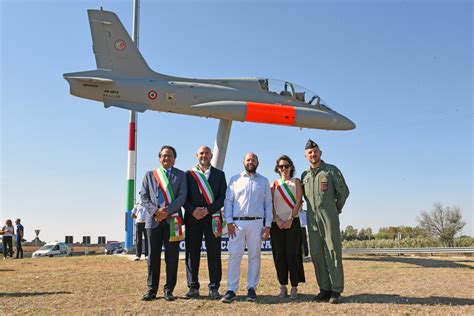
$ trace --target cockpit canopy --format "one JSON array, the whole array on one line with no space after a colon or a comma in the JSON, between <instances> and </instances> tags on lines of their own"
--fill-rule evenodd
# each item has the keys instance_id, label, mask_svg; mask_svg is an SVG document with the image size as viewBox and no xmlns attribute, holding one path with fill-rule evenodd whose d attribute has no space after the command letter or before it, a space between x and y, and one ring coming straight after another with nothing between
<instances>
[{"instance_id":1,"label":"cockpit canopy","mask_svg":"<svg viewBox=\"0 0 474 316\"><path fill-rule=\"evenodd\" d=\"M258 80L260 85L262 89L270 93L275 94L289 98L295 101L301 102L314 107L321 110L332 110L319 96L310 90L295 84L285 81L280 80L272 79L259 78Z\"/></svg>"}]
</instances>

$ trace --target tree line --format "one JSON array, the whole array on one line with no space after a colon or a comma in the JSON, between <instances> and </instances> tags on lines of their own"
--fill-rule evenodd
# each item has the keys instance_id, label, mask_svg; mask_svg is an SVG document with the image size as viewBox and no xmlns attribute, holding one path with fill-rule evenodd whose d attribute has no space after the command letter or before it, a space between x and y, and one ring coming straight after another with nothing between
<instances>
[{"instance_id":1,"label":"tree line","mask_svg":"<svg viewBox=\"0 0 474 316\"><path fill-rule=\"evenodd\" d=\"M383 240L390 240L395 241L399 239L417 240L416 244L433 244L433 241L442 246L447 247L458 246L459 241L456 242L456 235L461 232L466 223L462 218L461 210L457 207L445 207L440 203L435 203L431 212L422 211L417 218L418 225L414 227L406 226L395 226L381 227L377 233L373 233L371 227L358 229L349 224L341 233L343 242L358 241ZM462 236L463 239L462 244L472 244L474 238L467 236Z\"/></svg>"}]
</instances>

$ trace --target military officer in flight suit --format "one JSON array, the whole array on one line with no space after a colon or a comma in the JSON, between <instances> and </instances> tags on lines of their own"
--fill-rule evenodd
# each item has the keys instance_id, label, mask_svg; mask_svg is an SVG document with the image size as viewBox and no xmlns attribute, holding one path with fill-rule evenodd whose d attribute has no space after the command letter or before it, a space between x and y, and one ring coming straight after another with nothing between
<instances>
[{"instance_id":1,"label":"military officer in flight suit","mask_svg":"<svg viewBox=\"0 0 474 316\"><path fill-rule=\"evenodd\" d=\"M309 236L311 255L320 292L313 300L318 301L324 301L336 304L340 302L340 295L344 287L344 281L342 261L342 249L339 216L349 194L349 190L342 174L336 166L325 163L321 158L322 153L317 144L309 139L305 147L305 155L311 166L301 174L304 197L307 205L307 225Z\"/></svg>"}]
</instances>

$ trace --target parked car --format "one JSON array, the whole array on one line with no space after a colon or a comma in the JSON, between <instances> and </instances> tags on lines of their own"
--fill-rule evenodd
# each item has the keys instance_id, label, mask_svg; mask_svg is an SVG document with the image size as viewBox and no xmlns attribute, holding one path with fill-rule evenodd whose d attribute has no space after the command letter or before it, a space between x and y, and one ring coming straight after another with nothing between
<instances>
[{"instance_id":1,"label":"parked car","mask_svg":"<svg viewBox=\"0 0 474 316\"><path fill-rule=\"evenodd\" d=\"M59 242L55 241L57 242L51 242L46 244L32 254L32 258L46 257L61 256L67 256L71 255L71 247L67 244L63 242Z\"/></svg>"},{"instance_id":2,"label":"parked car","mask_svg":"<svg viewBox=\"0 0 474 316\"><path fill-rule=\"evenodd\" d=\"M116 254L123 253L125 250L124 246L124 242L110 242L112 243L108 243L105 247L104 252L106 255L109 254Z\"/></svg>"}]
</instances>

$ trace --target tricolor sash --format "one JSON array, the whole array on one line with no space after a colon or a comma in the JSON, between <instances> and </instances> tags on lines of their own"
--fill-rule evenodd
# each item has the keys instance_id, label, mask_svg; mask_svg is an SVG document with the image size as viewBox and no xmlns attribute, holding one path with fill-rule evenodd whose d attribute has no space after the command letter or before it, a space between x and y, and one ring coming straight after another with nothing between
<instances>
[{"instance_id":1,"label":"tricolor sash","mask_svg":"<svg viewBox=\"0 0 474 316\"><path fill-rule=\"evenodd\" d=\"M165 207L169 205L175 198L174 193L169 182L165 169L161 166L153 171L154 176L158 183L160 191L163 198ZM168 215L170 228L170 236L169 241L172 242L184 240L184 236L182 228L182 220L178 213L173 213L175 214Z\"/></svg>"},{"instance_id":2,"label":"tricolor sash","mask_svg":"<svg viewBox=\"0 0 474 316\"><path fill-rule=\"evenodd\" d=\"M220 237L222 234L222 230L223 226L222 225L222 221L220 212L214 212L216 213L212 214L212 231L215 237Z\"/></svg>"},{"instance_id":3,"label":"tricolor sash","mask_svg":"<svg viewBox=\"0 0 474 316\"><path fill-rule=\"evenodd\" d=\"M154 176L157 181L159 185L159 189L161 192L164 199L165 206L167 206L173 201L175 197L167 176L166 177L166 172L164 168L161 166L160 167L154 170L153 172Z\"/></svg>"},{"instance_id":4,"label":"tricolor sash","mask_svg":"<svg viewBox=\"0 0 474 316\"><path fill-rule=\"evenodd\" d=\"M206 177L202 171L198 168L194 167L190 169L189 170L190 173L196 181L198 185L200 191L206 201L208 205L212 204L214 201L214 195L211 187Z\"/></svg>"},{"instance_id":5,"label":"tricolor sash","mask_svg":"<svg viewBox=\"0 0 474 316\"><path fill-rule=\"evenodd\" d=\"M184 239L184 236L182 228L182 220L179 214L175 213L171 215L170 220L170 236L169 241L171 242L180 241Z\"/></svg>"},{"instance_id":6,"label":"tricolor sash","mask_svg":"<svg viewBox=\"0 0 474 316\"><path fill-rule=\"evenodd\" d=\"M295 197L288 186L283 179L280 179L276 180L276 188L283 198L283 199L292 210L296 206L296 201Z\"/></svg>"},{"instance_id":7,"label":"tricolor sash","mask_svg":"<svg viewBox=\"0 0 474 316\"><path fill-rule=\"evenodd\" d=\"M195 166L189 170L190 173L196 181L199 189L205 200L208 205L212 204L215 198L211 187L204 173L200 169ZM215 211L212 215L212 231L216 237L220 237L222 234L222 230L226 224L221 210L218 211Z\"/></svg>"}]
</instances>

